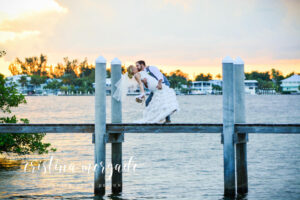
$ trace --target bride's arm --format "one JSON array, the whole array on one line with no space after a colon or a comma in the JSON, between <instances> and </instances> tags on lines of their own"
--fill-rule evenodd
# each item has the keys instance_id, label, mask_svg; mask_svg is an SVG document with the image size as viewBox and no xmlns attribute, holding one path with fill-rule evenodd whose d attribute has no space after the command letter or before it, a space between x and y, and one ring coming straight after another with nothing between
<instances>
[{"instance_id":1,"label":"bride's arm","mask_svg":"<svg viewBox=\"0 0 300 200\"><path fill-rule=\"evenodd\" d=\"M141 80L141 75L138 73L137 72L134 76L139 85L140 89L142 95L145 96L144 86Z\"/></svg>"}]
</instances>

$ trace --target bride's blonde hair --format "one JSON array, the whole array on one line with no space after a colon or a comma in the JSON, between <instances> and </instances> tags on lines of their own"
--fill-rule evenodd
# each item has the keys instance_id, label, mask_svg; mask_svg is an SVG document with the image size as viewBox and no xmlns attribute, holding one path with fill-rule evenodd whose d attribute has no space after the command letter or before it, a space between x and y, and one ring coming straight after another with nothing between
<instances>
[{"instance_id":1,"label":"bride's blonde hair","mask_svg":"<svg viewBox=\"0 0 300 200\"><path fill-rule=\"evenodd\" d=\"M127 73L129 78L131 79L134 75L133 70L134 66L132 65L131 65L127 67Z\"/></svg>"}]
</instances>

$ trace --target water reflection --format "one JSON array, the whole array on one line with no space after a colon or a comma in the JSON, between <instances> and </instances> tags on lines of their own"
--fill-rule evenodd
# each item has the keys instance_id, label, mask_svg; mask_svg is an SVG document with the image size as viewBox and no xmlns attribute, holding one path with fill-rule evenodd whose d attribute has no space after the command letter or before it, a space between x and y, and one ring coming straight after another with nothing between
<instances>
[{"instance_id":1,"label":"water reflection","mask_svg":"<svg viewBox=\"0 0 300 200\"><path fill-rule=\"evenodd\" d=\"M122 195L116 196L111 194L111 180L107 179L106 188L107 194L103 199L230 199L223 197L223 153L220 141L220 134L126 134L123 146L123 161L127 160L133 156L137 164L136 173L128 172L123 174L124 185ZM62 173L45 173L39 171L23 173L26 162L33 162L33 166L37 167L42 162L47 162L51 156L60 160L62 164L73 164L77 166L94 162L94 149L91 134L48 134L44 142L50 142L58 151L47 155L28 156L25 160L0 160L0 199L19 199L23 198L32 199L94 199L93 190L94 174L83 173L79 171ZM249 194L244 196L239 195L231 199L295 199L299 198L300 178L300 135L250 135L248 149ZM32 123L94 123L94 97L27 97L28 103L13 111L19 117L28 117ZM247 122L264 123L300 123L300 96L247 96ZM218 123L222 121L222 96L178 96L181 111L172 116L172 122L185 122ZM142 105L133 106L130 101L123 104L123 122L131 122L141 116ZM107 121L110 121L110 98L107 96ZM110 144L107 144L107 163L111 163Z\"/></svg>"},{"instance_id":2,"label":"water reflection","mask_svg":"<svg viewBox=\"0 0 300 200\"><path fill-rule=\"evenodd\" d=\"M0 158L0 171L3 170L13 170L22 169L22 165L23 167L22 163L25 161L21 160L14 160L6 158Z\"/></svg>"}]
</instances>

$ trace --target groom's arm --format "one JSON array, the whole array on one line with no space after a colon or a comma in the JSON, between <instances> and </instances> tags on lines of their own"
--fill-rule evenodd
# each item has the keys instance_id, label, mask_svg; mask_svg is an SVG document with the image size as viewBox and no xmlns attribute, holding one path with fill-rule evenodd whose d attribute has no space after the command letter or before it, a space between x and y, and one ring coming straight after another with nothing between
<instances>
[{"instance_id":1,"label":"groom's arm","mask_svg":"<svg viewBox=\"0 0 300 200\"><path fill-rule=\"evenodd\" d=\"M149 66L149 70L153 73L156 78L157 76L158 82L157 88L159 89L162 89L163 75L157 67L153 66Z\"/></svg>"}]
</instances>

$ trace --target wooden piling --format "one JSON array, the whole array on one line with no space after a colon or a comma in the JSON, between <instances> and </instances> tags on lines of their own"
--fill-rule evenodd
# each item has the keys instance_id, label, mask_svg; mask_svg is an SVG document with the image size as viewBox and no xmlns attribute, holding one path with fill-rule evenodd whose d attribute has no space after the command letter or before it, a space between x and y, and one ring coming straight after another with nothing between
<instances>
[{"instance_id":1,"label":"wooden piling","mask_svg":"<svg viewBox=\"0 0 300 200\"><path fill-rule=\"evenodd\" d=\"M223 142L223 148L224 170L224 196L235 196L235 159L234 136L234 79L233 60L229 57L225 57L222 62L223 84Z\"/></svg>"},{"instance_id":2,"label":"wooden piling","mask_svg":"<svg viewBox=\"0 0 300 200\"><path fill-rule=\"evenodd\" d=\"M97 196L101 196L105 195L105 166L106 151L105 147L106 141L105 143L106 125L106 59L101 56L96 59L95 80L95 138L95 147L94 145L95 153L95 164L97 164L94 174L94 194Z\"/></svg>"},{"instance_id":3,"label":"wooden piling","mask_svg":"<svg viewBox=\"0 0 300 200\"><path fill-rule=\"evenodd\" d=\"M237 139L236 148L236 157L237 179L237 192L240 194L244 194L248 192L248 184L247 161L247 145L248 133L242 133L236 132ZM245 106L245 96L244 81L245 77L244 72L244 63L242 59L238 57L235 61L234 64L234 72L235 98L235 105L234 109L235 113L235 123L246 123Z\"/></svg>"},{"instance_id":4,"label":"wooden piling","mask_svg":"<svg viewBox=\"0 0 300 200\"><path fill-rule=\"evenodd\" d=\"M118 194L122 192L122 185L123 187L122 180L122 141L116 139L117 142L112 142L111 151L111 159L113 168L112 179L112 193L114 194ZM112 60L111 65L111 86L112 96L116 90L116 86L115 85L121 78L121 61L117 58L116 58ZM112 97L111 100L111 120L112 124L115 123L122 123L122 106L121 101L117 101L116 99ZM122 137L122 132L115 134L115 137Z\"/></svg>"}]
</instances>

